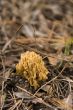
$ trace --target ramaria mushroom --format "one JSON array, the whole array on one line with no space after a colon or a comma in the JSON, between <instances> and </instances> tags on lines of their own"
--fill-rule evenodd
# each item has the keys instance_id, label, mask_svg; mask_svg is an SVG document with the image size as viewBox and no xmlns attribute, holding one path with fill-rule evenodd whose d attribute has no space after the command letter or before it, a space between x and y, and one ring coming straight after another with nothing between
<instances>
[{"instance_id":1,"label":"ramaria mushroom","mask_svg":"<svg viewBox=\"0 0 73 110\"><path fill-rule=\"evenodd\" d=\"M39 87L39 82L47 79L48 70L47 69L45 66L44 61L43 61L41 56L38 54L32 51L33 52L28 51L26 52L21 54L21 57L18 64L16 66L16 73L27 79L31 86L33 86L35 88Z\"/></svg>"}]
</instances>

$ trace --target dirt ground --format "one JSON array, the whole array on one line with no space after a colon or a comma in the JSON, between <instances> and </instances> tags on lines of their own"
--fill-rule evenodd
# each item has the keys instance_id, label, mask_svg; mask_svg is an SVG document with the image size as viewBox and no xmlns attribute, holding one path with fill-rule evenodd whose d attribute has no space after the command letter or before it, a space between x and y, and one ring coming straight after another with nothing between
<instances>
[{"instance_id":1,"label":"dirt ground","mask_svg":"<svg viewBox=\"0 0 73 110\"><path fill-rule=\"evenodd\" d=\"M73 0L0 0L0 109L3 110L73 110ZM48 79L45 81L40 82L40 87L36 89L30 85L28 80L20 75L16 75L16 65L19 61L22 53L26 52L27 51L31 51L35 52L41 56L44 62L46 67L48 70Z\"/></svg>"}]
</instances>

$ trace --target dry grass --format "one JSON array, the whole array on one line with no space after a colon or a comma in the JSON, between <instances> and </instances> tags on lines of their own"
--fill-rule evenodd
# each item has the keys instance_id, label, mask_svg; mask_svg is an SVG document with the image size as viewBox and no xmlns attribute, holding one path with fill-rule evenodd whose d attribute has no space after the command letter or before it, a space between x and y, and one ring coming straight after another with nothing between
<instances>
[{"instance_id":1,"label":"dry grass","mask_svg":"<svg viewBox=\"0 0 73 110\"><path fill-rule=\"evenodd\" d=\"M73 26L73 4L72 0L65 0L61 1L55 0L57 1L51 0L22 0L16 1L18 0L12 0L8 1L2 0L0 4L0 100L0 109L3 110L38 110L42 109L47 110L58 110L58 108L62 110L72 110L73 108L73 78ZM33 51L41 55L45 63L47 68L49 71L48 79L44 82L41 85L37 90L30 86L28 81L19 76L16 75L15 65L18 63L21 53L25 52L27 51Z\"/></svg>"}]
</instances>

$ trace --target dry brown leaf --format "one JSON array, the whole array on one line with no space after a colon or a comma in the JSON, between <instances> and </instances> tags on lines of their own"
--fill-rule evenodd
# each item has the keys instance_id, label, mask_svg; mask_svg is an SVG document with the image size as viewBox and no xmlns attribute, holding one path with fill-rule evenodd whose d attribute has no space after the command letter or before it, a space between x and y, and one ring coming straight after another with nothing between
<instances>
[{"instance_id":1,"label":"dry brown leaf","mask_svg":"<svg viewBox=\"0 0 73 110\"><path fill-rule=\"evenodd\" d=\"M67 110L73 110L71 105L68 104L68 102L67 104L65 100L57 99L58 98L53 98L50 100L52 104L53 104L59 108Z\"/></svg>"},{"instance_id":2,"label":"dry brown leaf","mask_svg":"<svg viewBox=\"0 0 73 110\"><path fill-rule=\"evenodd\" d=\"M48 57L48 59L50 63L51 64L55 66L56 65L61 61L73 62L73 55L69 55L69 56L62 54L49 54Z\"/></svg>"},{"instance_id":3,"label":"dry brown leaf","mask_svg":"<svg viewBox=\"0 0 73 110\"><path fill-rule=\"evenodd\" d=\"M43 90L49 94L52 94L52 91L53 89L51 85L47 85L43 87L42 90Z\"/></svg>"},{"instance_id":4,"label":"dry brown leaf","mask_svg":"<svg viewBox=\"0 0 73 110\"><path fill-rule=\"evenodd\" d=\"M57 65L57 64L59 61L58 57L53 56L55 57L51 56L49 56L48 59L50 64L55 65L53 66Z\"/></svg>"}]
</instances>

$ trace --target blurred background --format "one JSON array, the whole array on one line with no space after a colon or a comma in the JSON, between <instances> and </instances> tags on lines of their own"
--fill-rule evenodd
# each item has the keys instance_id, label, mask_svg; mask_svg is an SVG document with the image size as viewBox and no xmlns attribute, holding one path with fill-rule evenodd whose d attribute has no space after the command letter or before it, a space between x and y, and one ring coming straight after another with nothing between
<instances>
[{"instance_id":1,"label":"blurred background","mask_svg":"<svg viewBox=\"0 0 73 110\"><path fill-rule=\"evenodd\" d=\"M11 54L12 58L16 55L16 51L18 52L17 56L21 54L20 53L26 50L34 50L43 55L47 55L49 51L49 53L62 53L63 48L65 47L66 39L73 36L73 1L71 0L33 0L0 0L0 52L4 52L8 56L10 57ZM70 41L71 43L71 40ZM72 51L71 52L72 54Z\"/></svg>"}]
</instances>

